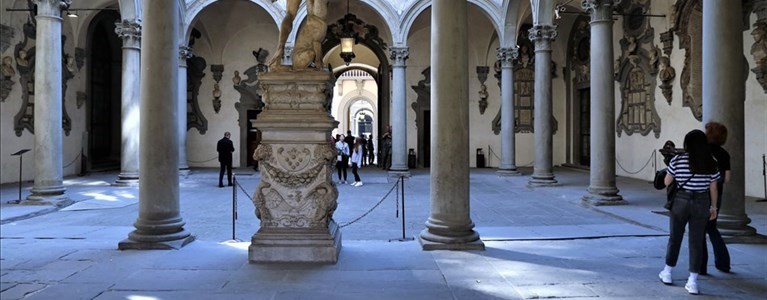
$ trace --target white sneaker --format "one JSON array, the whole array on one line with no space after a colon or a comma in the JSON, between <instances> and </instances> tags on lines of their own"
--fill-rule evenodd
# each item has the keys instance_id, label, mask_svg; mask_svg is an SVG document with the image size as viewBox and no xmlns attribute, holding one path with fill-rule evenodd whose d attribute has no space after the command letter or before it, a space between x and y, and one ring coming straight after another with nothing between
<instances>
[{"instance_id":1,"label":"white sneaker","mask_svg":"<svg viewBox=\"0 0 767 300\"><path fill-rule=\"evenodd\" d=\"M362 186L364 184L361 182L362 181L358 182L357 183L355 186L358 187Z\"/></svg>"},{"instance_id":2,"label":"white sneaker","mask_svg":"<svg viewBox=\"0 0 767 300\"><path fill-rule=\"evenodd\" d=\"M672 277L670 272L661 271L658 276L663 283L669 285L673 283Z\"/></svg>"},{"instance_id":3,"label":"white sneaker","mask_svg":"<svg viewBox=\"0 0 767 300\"><path fill-rule=\"evenodd\" d=\"M355 186L357 185L357 182L353 182L348 185Z\"/></svg>"},{"instance_id":4,"label":"white sneaker","mask_svg":"<svg viewBox=\"0 0 767 300\"><path fill-rule=\"evenodd\" d=\"M695 295L699 294L697 283L688 281L685 286L685 289L689 292L687 293Z\"/></svg>"}]
</instances>

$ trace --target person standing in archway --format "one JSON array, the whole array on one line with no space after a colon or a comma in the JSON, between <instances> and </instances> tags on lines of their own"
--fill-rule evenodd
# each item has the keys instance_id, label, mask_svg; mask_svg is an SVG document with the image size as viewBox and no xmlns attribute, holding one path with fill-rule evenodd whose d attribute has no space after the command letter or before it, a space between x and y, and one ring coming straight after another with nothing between
<instances>
[{"instance_id":1,"label":"person standing in archway","mask_svg":"<svg viewBox=\"0 0 767 300\"><path fill-rule=\"evenodd\" d=\"M391 166L392 161L391 160L392 152L391 154L392 142L392 130L390 125L387 125L386 130L381 139L382 151L379 164L381 168L385 170L389 170Z\"/></svg>"},{"instance_id":2,"label":"person standing in archway","mask_svg":"<svg viewBox=\"0 0 767 300\"><path fill-rule=\"evenodd\" d=\"M368 165L372 165L374 164L375 156L375 148L373 144L373 135L371 134L366 144L366 149L368 152Z\"/></svg>"},{"instance_id":3,"label":"person standing in archway","mask_svg":"<svg viewBox=\"0 0 767 300\"><path fill-rule=\"evenodd\" d=\"M218 159L220 163L219 183L219 187L224 187L222 180L225 169L227 172L228 186L232 186L232 154L235 150L233 144L233 143L230 139L230 132L225 132L224 137L218 141L217 145Z\"/></svg>"}]
</instances>

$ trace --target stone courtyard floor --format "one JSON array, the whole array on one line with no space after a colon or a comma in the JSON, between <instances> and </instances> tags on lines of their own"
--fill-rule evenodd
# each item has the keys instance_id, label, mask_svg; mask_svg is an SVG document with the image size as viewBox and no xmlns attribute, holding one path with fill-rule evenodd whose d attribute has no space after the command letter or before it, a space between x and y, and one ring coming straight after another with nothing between
<instances>
[{"instance_id":1,"label":"stone courtyard floor","mask_svg":"<svg viewBox=\"0 0 767 300\"><path fill-rule=\"evenodd\" d=\"M663 266L669 219L663 213L664 192L654 190L648 181L618 177L618 186L629 205L596 207L583 205L580 200L588 184L588 171L556 168L557 187L528 188L529 168L519 177L498 177L493 169L471 169L471 217L485 245L486 251L422 251L418 241L398 241L403 235L401 195L396 189L365 217L354 223L345 225L372 209L395 185L381 169L366 167L361 170L364 187L339 186L338 208L333 217L342 226L342 249L336 265L290 264L248 264L247 246L259 223L248 195L253 193L260 176L250 169L235 169L242 190L237 189L237 219L232 226L233 188L217 188L218 169L194 169L180 180L181 215L196 241L178 250L117 251L118 242L126 238L138 215L138 188L110 186L118 172L102 172L64 179L68 195L75 203L66 207L28 206L6 203L19 197L16 183L0 187L0 299L401 299L456 299L623 298L646 299L691 297L683 288L687 275L688 260L686 238L671 286L663 285L656 276ZM732 273L721 273L713 267L713 256L709 259L709 275L699 277L700 298L763 299L767 296L767 242L763 236L728 242L732 260ZM417 237L429 215L429 172L418 168L405 183L404 237ZM758 233L767 233L767 203L747 198L746 211ZM23 196L28 195L32 183L23 183Z\"/></svg>"}]
</instances>

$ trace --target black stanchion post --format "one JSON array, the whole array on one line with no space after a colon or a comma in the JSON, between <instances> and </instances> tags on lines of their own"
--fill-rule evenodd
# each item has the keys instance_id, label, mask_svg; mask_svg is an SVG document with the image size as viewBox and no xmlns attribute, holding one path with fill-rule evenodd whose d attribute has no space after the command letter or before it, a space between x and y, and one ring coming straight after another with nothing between
<instances>
[{"instance_id":1,"label":"black stanchion post","mask_svg":"<svg viewBox=\"0 0 767 300\"><path fill-rule=\"evenodd\" d=\"M401 182L401 194L402 200L401 204L402 216L401 222L402 232L402 237L399 239L395 239L393 240L402 241L410 241L415 239L413 238L407 238L405 235L405 196L404 189L405 191L404 182L404 176L400 176L398 182L399 185Z\"/></svg>"},{"instance_id":2,"label":"black stanchion post","mask_svg":"<svg viewBox=\"0 0 767 300\"><path fill-rule=\"evenodd\" d=\"M235 233L236 207L237 199L236 201L237 196L237 192L236 191L238 184L236 177L236 173L233 177L232 194L232 241L236 240Z\"/></svg>"},{"instance_id":3,"label":"black stanchion post","mask_svg":"<svg viewBox=\"0 0 767 300\"><path fill-rule=\"evenodd\" d=\"M10 155L13 156L19 156L19 174L18 193L19 197L18 200L7 201L9 203L19 204L22 200L22 178L23 162L22 158L23 154L31 150L29 149L22 149Z\"/></svg>"}]
</instances>

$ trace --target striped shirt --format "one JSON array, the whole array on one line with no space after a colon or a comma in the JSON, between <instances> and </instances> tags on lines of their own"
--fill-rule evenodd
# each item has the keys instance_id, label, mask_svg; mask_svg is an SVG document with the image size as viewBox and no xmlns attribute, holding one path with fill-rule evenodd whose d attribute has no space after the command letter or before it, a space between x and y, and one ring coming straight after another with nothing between
<instances>
[{"instance_id":1,"label":"striped shirt","mask_svg":"<svg viewBox=\"0 0 767 300\"><path fill-rule=\"evenodd\" d=\"M674 157L669 164L667 172L674 177L678 186L684 185L681 189L693 191L704 191L708 190L711 182L717 181L720 177L720 173L717 171L711 174L702 174L698 173L694 174L690 171L689 155L687 152Z\"/></svg>"}]
</instances>

